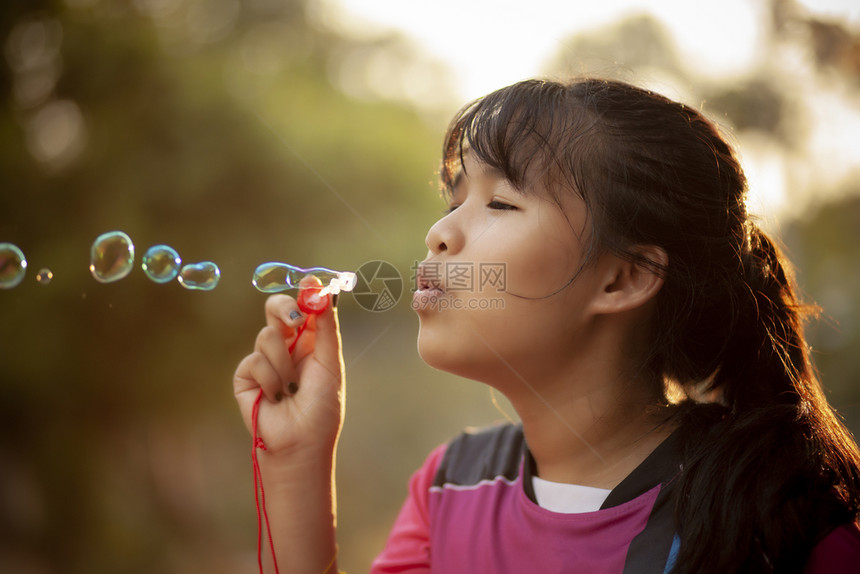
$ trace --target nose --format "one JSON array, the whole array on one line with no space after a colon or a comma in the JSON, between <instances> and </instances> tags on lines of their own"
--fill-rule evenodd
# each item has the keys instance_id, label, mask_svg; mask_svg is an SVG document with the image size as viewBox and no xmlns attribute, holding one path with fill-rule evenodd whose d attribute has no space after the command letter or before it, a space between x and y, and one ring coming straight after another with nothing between
<instances>
[{"instance_id":1,"label":"nose","mask_svg":"<svg viewBox=\"0 0 860 574\"><path fill-rule=\"evenodd\" d=\"M432 254L436 255L444 252L455 253L462 248L464 241L464 237L462 232L457 223L457 212L455 211L440 219L432 225L427 234L425 239L425 243Z\"/></svg>"}]
</instances>

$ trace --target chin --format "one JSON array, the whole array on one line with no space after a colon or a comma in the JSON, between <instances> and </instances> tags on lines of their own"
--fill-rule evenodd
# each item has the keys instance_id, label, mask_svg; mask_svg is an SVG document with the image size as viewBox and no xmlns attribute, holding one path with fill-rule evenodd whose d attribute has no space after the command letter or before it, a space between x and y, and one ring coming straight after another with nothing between
<instances>
[{"instance_id":1,"label":"chin","mask_svg":"<svg viewBox=\"0 0 860 574\"><path fill-rule=\"evenodd\" d=\"M487 358L480 348L458 337L447 336L440 333L433 333L431 329L421 328L419 332L417 343L418 354L427 365L437 370L470 379L480 381L481 365Z\"/></svg>"},{"instance_id":2,"label":"chin","mask_svg":"<svg viewBox=\"0 0 860 574\"><path fill-rule=\"evenodd\" d=\"M470 358L462 356L463 354L458 348L463 349L450 337L446 337L422 325L419 329L417 344L418 354L427 365L435 369L456 374L462 369L464 363L468 364Z\"/></svg>"},{"instance_id":3,"label":"chin","mask_svg":"<svg viewBox=\"0 0 860 574\"><path fill-rule=\"evenodd\" d=\"M444 341L440 341L439 337L435 337L427 332L429 331L423 324L419 323L419 330L417 340L417 350L420 357L425 363L434 368L446 370L439 365L445 362L441 359L445 356L445 348Z\"/></svg>"}]
</instances>

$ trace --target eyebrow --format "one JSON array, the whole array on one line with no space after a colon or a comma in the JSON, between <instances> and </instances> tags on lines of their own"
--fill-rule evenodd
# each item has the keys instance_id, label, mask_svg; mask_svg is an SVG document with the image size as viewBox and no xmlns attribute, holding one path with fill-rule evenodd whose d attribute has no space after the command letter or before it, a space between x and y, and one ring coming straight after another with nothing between
<instances>
[{"instance_id":1,"label":"eyebrow","mask_svg":"<svg viewBox=\"0 0 860 574\"><path fill-rule=\"evenodd\" d=\"M483 174L488 176L506 179L506 178L502 170L495 166L491 165L487 163L481 162L480 164Z\"/></svg>"},{"instance_id":2,"label":"eyebrow","mask_svg":"<svg viewBox=\"0 0 860 574\"><path fill-rule=\"evenodd\" d=\"M478 171L486 176L494 177L507 182L516 194L523 196L528 195L525 189L521 189L512 183L501 169L497 167L481 161L478 165L480 169ZM463 181L467 174L463 163L459 163L454 176L450 181L450 186L448 189L449 194L453 197L456 189Z\"/></svg>"},{"instance_id":3,"label":"eyebrow","mask_svg":"<svg viewBox=\"0 0 860 574\"><path fill-rule=\"evenodd\" d=\"M522 188L516 185L509 179L501 168L484 163L482 163L483 169L483 173L487 176L497 178L505 182L507 182L513 191L520 195L527 195L525 188Z\"/></svg>"},{"instance_id":4,"label":"eyebrow","mask_svg":"<svg viewBox=\"0 0 860 574\"><path fill-rule=\"evenodd\" d=\"M477 164L478 172L491 177L496 177L502 179L507 179L503 171L497 167L483 161L478 160ZM453 180L453 185L456 185L461 182L463 176L466 172L466 170L464 162L458 162L456 174Z\"/></svg>"}]
</instances>

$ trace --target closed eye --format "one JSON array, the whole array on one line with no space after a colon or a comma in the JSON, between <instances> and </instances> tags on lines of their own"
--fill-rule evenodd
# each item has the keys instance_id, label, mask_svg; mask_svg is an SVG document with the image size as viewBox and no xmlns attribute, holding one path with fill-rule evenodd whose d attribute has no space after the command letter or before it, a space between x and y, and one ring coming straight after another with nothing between
<instances>
[{"instance_id":1,"label":"closed eye","mask_svg":"<svg viewBox=\"0 0 860 574\"><path fill-rule=\"evenodd\" d=\"M488 208L495 210L517 210L517 207L512 205L495 200L491 200L487 205Z\"/></svg>"},{"instance_id":2,"label":"closed eye","mask_svg":"<svg viewBox=\"0 0 860 574\"><path fill-rule=\"evenodd\" d=\"M491 200L487 205L488 209L503 211L508 211L517 210L517 207L497 200ZM455 211L459 206L459 204L451 204L443 210L443 215L447 215Z\"/></svg>"}]
</instances>

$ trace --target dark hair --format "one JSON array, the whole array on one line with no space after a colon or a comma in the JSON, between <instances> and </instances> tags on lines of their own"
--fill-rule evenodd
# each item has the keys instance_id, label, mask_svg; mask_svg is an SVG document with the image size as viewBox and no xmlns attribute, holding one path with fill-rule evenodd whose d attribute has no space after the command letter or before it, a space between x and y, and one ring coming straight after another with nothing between
<instances>
[{"instance_id":1,"label":"dark hair","mask_svg":"<svg viewBox=\"0 0 860 574\"><path fill-rule=\"evenodd\" d=\"M828 527L854 519L860 508L860 454L852 437L827 402L810 361L802 327L807 310L797 299L788 266L775 243L751 220L746 209L747 182L735 154L714 125L695 109L625 83L594 78L566 83L532 80L506 87L464 107L450 124L443 151L442 182L450 188L465 150L501 172L516 187L526 192L538 179L557 196L572 191L585 201L591 222L590 257L605 250L654 269L665 278L658 299L647 367L688 394L682 410L684 468L678 480L676 513L681 541L675 572L800 571L812 546ZM658 246L669 256L665 267L639 256L636 246ZM716 397L709 404L692 397Z\"/></svg>"}]
</instances>

